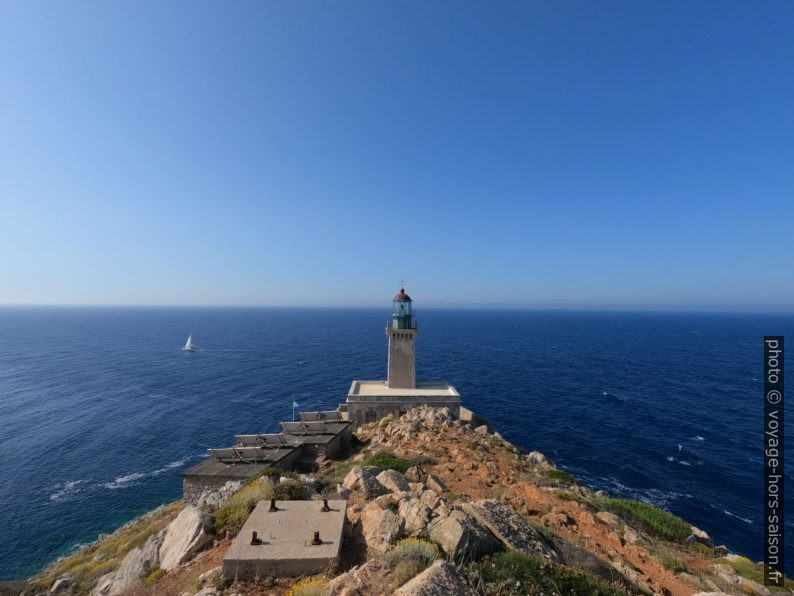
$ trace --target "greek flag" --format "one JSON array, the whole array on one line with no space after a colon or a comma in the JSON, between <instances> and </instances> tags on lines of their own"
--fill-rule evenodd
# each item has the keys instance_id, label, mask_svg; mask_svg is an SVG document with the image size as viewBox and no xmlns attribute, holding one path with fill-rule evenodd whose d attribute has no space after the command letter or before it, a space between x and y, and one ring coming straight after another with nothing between
<instances>
[{"instance_id":1,"label":"greek flag","mask_svg":"<svg viewBox=\"0 0 794 596\"><path fill-rule=\"evenodd\" d=\"M293 406L291 407L295 408L298 408L299 406L297 402L293 400Z\"/></svg>"}]
</instances>

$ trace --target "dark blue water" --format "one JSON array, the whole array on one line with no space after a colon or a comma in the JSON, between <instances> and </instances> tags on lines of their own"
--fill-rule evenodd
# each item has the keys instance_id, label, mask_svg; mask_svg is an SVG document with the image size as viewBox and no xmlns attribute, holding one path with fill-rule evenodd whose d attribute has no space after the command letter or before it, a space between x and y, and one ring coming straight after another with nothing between
<instances>
[{"instance_id":1,"label":"dark blue water","mask_svg":"<svg viewBox=\"0 0 794 596\"><path fill-rule=\"evenodd\" d=\"M344 399L352 378L382 378L386 372L385 309L359 310L241 309L0 309L0 578L24 578L73 548L158 505L181 497L180 470L200 460L208 447L228 446L233 434L276 430L278 420L289 419L293 399L306 409L333 408ZM792 316L419 310L418 377L446 379L459 389L464 403L495 423L509 440L528 449L539 449L591 486L658 504L706 529L719 542L756 559L762 557L762 335L794 335ZM189 332L205 351L187 355L179 349Z\"/></svg>"}]
</instances>

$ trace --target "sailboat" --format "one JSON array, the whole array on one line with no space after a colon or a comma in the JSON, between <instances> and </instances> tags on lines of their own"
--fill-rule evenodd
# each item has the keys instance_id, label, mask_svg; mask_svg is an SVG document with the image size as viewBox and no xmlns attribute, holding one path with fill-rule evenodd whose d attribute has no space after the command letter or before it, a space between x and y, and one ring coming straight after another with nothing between
<instances>
[{"instance_id":1,"label":"sailboat","mask_svg":"<svg viewBox=\"0 0 794 596\"><path fill-rule=\"evenodd\" d=\"M195 344L193 343L192 338L192 334L190 334L187 340L185 345L182 349L183 351L192 352L196 352L197 348Z\"/></svg>"}]
</instances>

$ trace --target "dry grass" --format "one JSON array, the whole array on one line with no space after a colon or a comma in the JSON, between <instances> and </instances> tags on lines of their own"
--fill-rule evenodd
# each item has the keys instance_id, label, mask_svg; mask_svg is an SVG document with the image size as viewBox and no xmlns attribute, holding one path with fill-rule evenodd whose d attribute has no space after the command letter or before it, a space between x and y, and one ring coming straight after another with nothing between
<instances>
[{"instance_id":1,"label":"dry grass","mask_svg":"<svg viewBox=\"0 0 794 596\"><path fill-rule=\"evenodd\" d=\"M129 551L143 545L149 537L161 531L174 519L183 506L182 501L177 501L138 520L128 527L118 530L100 542L83 549L50 565L40 574L31 579L25 593L33 594L48 590L56 579L67 573L71 574L75 577L74 590L78 594L88 593L94 583L103 575L116 569Z\"/></svg>"}]
</instances>

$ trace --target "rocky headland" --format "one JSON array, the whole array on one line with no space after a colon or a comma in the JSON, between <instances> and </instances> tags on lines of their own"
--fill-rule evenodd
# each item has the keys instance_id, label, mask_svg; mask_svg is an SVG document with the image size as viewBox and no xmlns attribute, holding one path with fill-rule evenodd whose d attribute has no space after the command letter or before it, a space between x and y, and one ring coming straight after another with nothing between
<instances>
[{"instance_id":1,"label":"rocky headland","mask_svg":"<svg viewBox=\"0 0 794 596\"><path fill-rule=\"evenodd\" d=\"M348 459L322 462L317 472L301 475L271 468L249 482L229 482L221 490L204 493L195 507L179 502L160 508L52 565L28 582L23 594L49 594L217 596L258 594L329 595L394 595L617 594L771 594L763 585L760 565L713 544L707 534L686 522L646 503L616 498L583 486L537 451L528 452L509 443L487 424L455 419L449 410L418 407L399 418L388 417L358 428ZM320 499L326 497L348 499L342 556L335 567L312 578L264 578L244 582L222 575L223 556L255 504L264 499ZM792 593L793 584L788 582L784 593Z\"/></svg>"}]
</instances>

